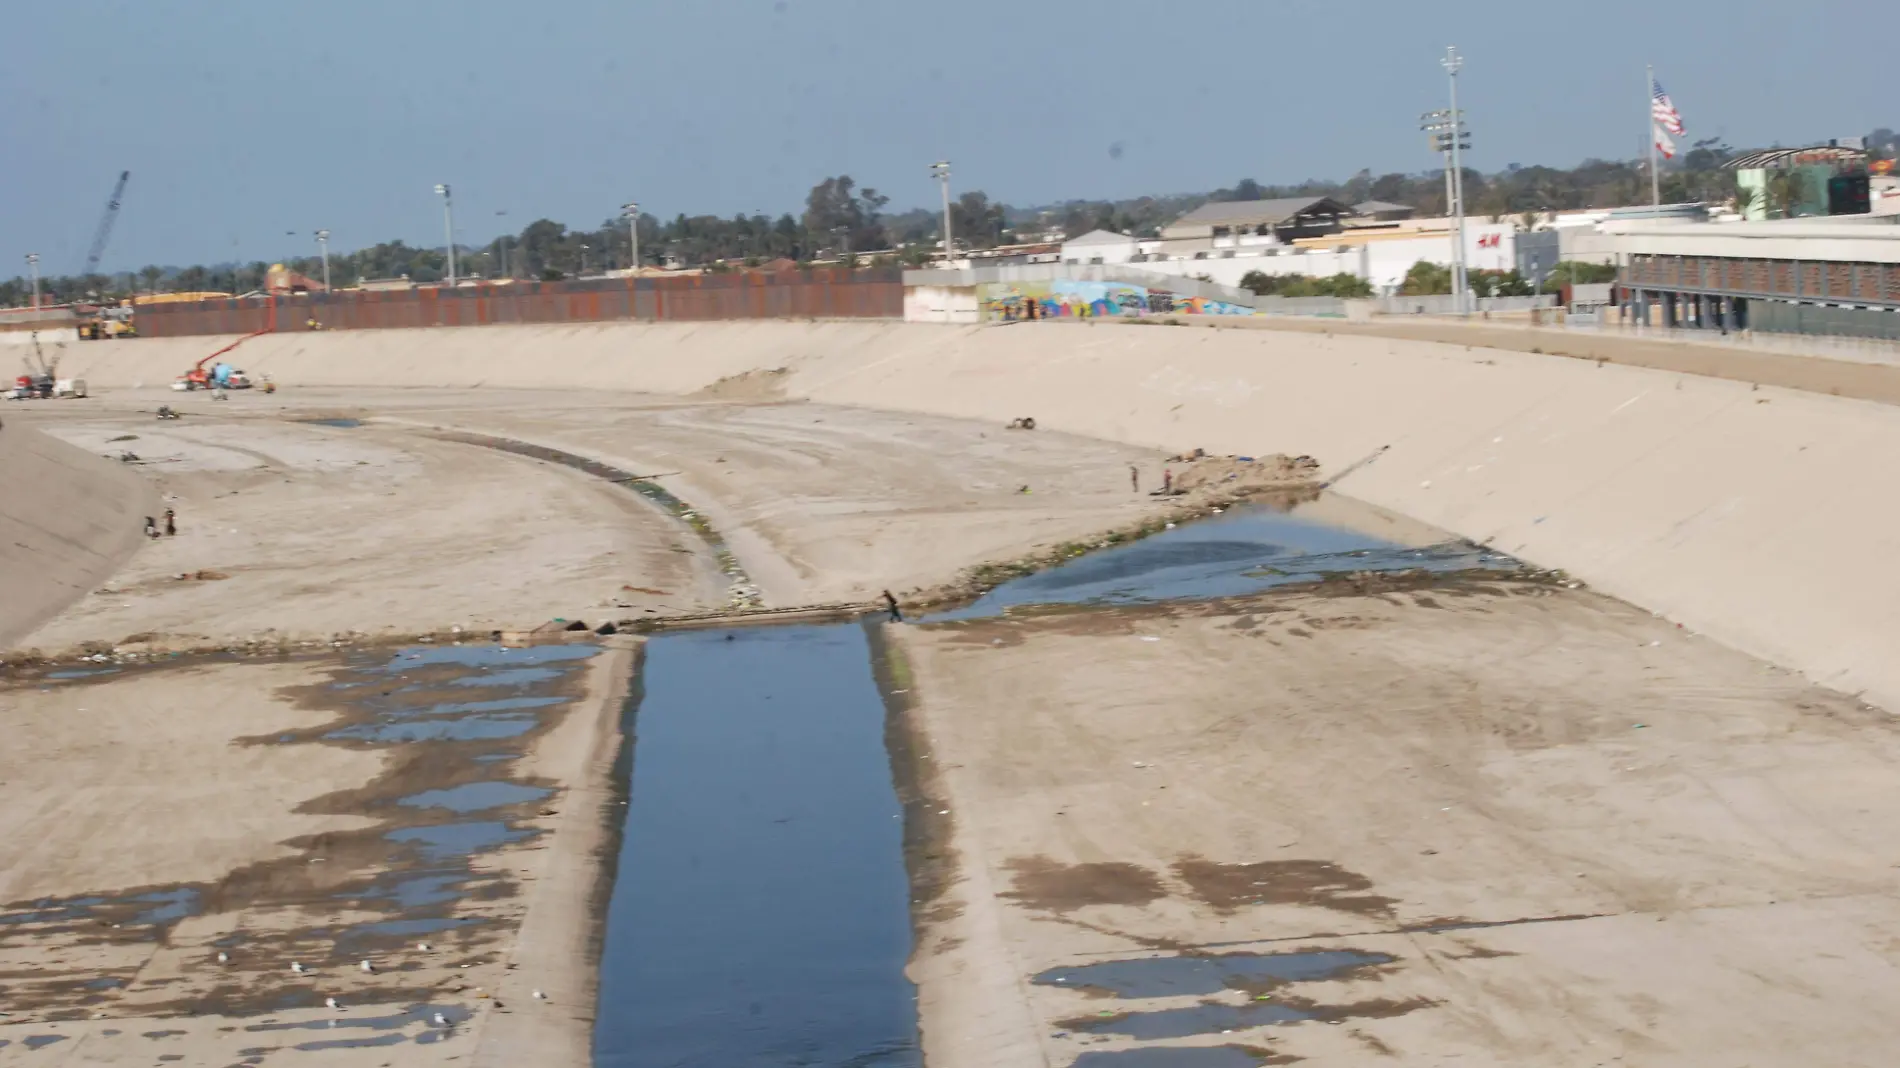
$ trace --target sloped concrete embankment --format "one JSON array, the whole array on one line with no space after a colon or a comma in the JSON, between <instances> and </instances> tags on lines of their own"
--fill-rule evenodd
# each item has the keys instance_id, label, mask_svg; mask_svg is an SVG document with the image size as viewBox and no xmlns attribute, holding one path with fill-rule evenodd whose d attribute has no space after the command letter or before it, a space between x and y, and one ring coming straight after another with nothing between
<instances>
[{"instance_id":1,"label":"sloped concrete embankment","mask_svg":"<svg viewBox=\"0 0 1900 1068\"><path fill-rule=\"evenodd\" d=\"M54 439L11 417L0 419L0 521L0 599L0 652L105 580L136 551L143 537L143 519L159 509L156 490L133 470Z\"/></svg>"},{"instance_id":2,"label":"sloped concrete embankment","mask_svg":"<svg viewBox=\"0 0 1900 1068\"><path fill-rule=\"evenodd\" d=\"M1314 454L1334 473L1369 458L1338 486L1346 493L1575 575L1606 591L1823 683L1900 709L1900 660L1888 654L1900 637L1900 498L1888 491L1900 451L1900 407L1703 377L1437 342L1305 333L1049 323L964 327L871 323L743 323L502 327L266 337L245 347L241 362L286 384L567 388L689 393L746 371L783 367L786 394L816 400L1000 421L1032 414L1040 426L1169 449L1202 447L1214 452ZM216 338L184 342L143 341L86 350L84 374L96 385L160 384L216 344Z\"/></svg>"}]
</instances>

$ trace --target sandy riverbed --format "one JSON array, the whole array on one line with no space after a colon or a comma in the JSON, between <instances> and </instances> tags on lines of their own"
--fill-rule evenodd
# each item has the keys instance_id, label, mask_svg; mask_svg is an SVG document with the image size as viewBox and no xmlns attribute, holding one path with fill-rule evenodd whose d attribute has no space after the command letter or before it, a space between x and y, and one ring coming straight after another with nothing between
<instances>
[{"instance_id":1,"label":"sandy riverbed","mask_svg":"<svg viewBox=\"0 0 1900 1068\"><path fill-rule=\"evenodd\" d=\"M0 981L11 1016L0 1022L0 1063L144 1064L150 1062L367 1064L414 1063L583 1063L593 1014L590 958L621 695L631 677L630 647L598 655L584 673L472 692L447 668L409 668L403 646L331 645L332 637L525 629L553 617L594 621L703 610L724 604L727 580L697 533L622 487L566 467L431 436L439 429L472 430L550 445L649 473L711 519L773 604L857 599L946 582L966 567L1155 515L1162 505L1129 487L1129 465L1159 474L1154 453L1076 437L795 402L734 406L725 390L695 399L477 391L306 391L215 400L145 390L24 412L31 425L148 477L179 519L179 534L144 543L128 564L19 644L51 653L85 647L144 651L282 639L294 657L188 656L175 664L61 665L16 676L0 697L15 738L0 761ZM418 815L403 802L474 785L514 799L476 816ZM482 839L463 861L432 855L434 832ZM426 708L391 719L385 704L412 690ZM517 729L519 747L491 753L482 739ZM473 697L527 702L531 711L490 711ZM428 708L459 708L461 727L428 734L448 718ZM177 422L154 418L157 402L186 412Z\"/></svg>"},{"instance_id":2,"label":"sandy riverbed","mask_svg":"<svg viewBox=\"0 0 1900 1068\"><path fill-rule=\"evenodd\" d=\"M924 780L953 827L937 846L955 865L952 884L926 907L916 961L926 1050L932 1068L1064 1065L1089 1052L1181 1045L1234 1045L1294 1061L1496 1065L1883 1064L1889 1059L1900 909L1893 899L1893 781L1900 740L1888 717L1610 599L1561 587L1461 580L1444 587L1373 595L1286 593L1243 603L1066 613L1039 618L891 629L906 659L932 772Z\"/></svg>"}]
</instances>

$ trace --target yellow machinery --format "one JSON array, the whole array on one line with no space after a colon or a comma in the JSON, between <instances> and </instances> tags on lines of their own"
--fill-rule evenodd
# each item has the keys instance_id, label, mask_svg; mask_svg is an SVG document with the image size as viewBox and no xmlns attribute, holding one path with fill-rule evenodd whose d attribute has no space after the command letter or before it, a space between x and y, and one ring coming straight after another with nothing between
<instances>
[{"instance_id":1,"label":"yellow machinery","mask_svg":"<svg viewBox=\"0 0 1900 1068\"><path fill-rule=\"evenodd\" d=\"M77 331L80 340L108 340L137 337L133 305L128 301L115 306L76 309L78 316Z\"/></svg>"}]
</instances>

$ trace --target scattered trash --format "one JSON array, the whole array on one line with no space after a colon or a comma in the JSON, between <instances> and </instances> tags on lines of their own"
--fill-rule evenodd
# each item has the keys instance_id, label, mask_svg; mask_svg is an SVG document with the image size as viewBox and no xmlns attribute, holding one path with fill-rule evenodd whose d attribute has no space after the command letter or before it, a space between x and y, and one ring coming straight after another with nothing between
<instances>
[{"instance_id":1,"label":"scattered trash","mask_svg":"<svg viewBox=\"0 0 1900 1068\"><path fill-rule=\"evenodd\" d=\"M1032 417L1023 417L1012 420L1005 429L1036 430L1036 420Z\"/></svg>"}]
</instances>

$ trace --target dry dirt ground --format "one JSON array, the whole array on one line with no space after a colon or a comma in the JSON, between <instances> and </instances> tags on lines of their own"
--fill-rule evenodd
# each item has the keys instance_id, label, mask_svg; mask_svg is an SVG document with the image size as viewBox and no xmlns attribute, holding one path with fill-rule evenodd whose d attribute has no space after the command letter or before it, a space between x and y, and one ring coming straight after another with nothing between
<instances>
[{"instance_id":1,"label":"dry dirt ground","mask_svg":"<svg viewBox=\"0 0 1900 1068\"><path fill-rule=\"evenodd\" d=\"M1597 594L1544 585L1459 580L1441 587L1372 595L1285 593L1227 605L1159 607L895 628L928 752L923 783L950 826L934 850L953 873L944 895L926 904L914 966L931 1068L1286 1063L1496 1066L1889 1065L1900 1030L1889 1007L1900 997L1900 902L1895 901L1900 737L1889 717ZM1178 1046L1240 1046L1205 1061L1160 1056Z\"/></svg>"},{"instance_id":2,"label":"dry dirt ground","mask_svg":"<svg viewBox=\"0 0 1900 1068\"><path fill-rule=\"evenodd\" d=\"M901 591L944 583L968 566L1133 521L1159 507L1144 493L1130 492L1129 465L1140 464L1151 489L1162 471L1154 453L1066 435L1013 431L963 421L803 404L742 405L558 392L315 390L237 393L224 402L149 388L25 412L49 433L103 455L132 453L178 513L179 535L154 541L100 589L17 644L51 653L91 642L185 647L236 639L525 628L556 618L596 620L703 610L725 604L727 587L702 539L625 488L557 464L428 436L434 428L478 431L575 452L645 475L701 511L736 550L769 605L872 600L885 588ZM150 413L163 402L188 413L178 421L159 421ZM362 420L350 428L307 422L319 418Z\"/></svg>"}]
</instances>

